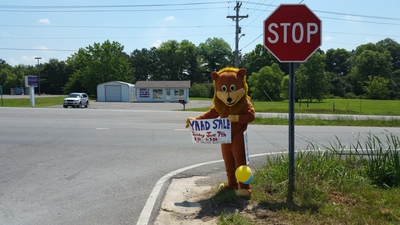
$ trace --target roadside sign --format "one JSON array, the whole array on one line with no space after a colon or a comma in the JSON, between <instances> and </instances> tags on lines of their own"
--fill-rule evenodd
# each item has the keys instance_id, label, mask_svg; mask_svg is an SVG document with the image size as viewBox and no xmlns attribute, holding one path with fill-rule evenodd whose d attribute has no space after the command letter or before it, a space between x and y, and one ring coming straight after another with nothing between
<instances>
[{"instance_id":1,"label":"roadside sign","mask_svg":"<svg viewBox=\"0 0 400 225\"><path fill-rule=\"evenodd\" d=\"M321 44L321 21L305 4L282 4L267 18L264 21L264 46L281 62L303 62L307 60Z\"/></svg>"}]
</instances>

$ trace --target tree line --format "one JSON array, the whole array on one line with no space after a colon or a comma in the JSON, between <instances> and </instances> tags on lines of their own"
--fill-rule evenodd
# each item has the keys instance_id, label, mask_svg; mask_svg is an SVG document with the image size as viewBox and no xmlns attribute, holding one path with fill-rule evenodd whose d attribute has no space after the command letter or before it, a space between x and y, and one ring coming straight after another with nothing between
<instances>
[{"instance_id":1,"label":"tree line","mask_svg":"<svg viewBox=\"0 0 400 225\"><path fill-rule=\"evenodd\" d=\"M202 97L212 97L213 93L210 73L225 67L234 65L234 54L229 44L221 38L209 38L198 46L187 40L180 41L172 40L164 42L158 47L135 49L129 54L124 51L124 46L117 42L108 40L102 43L95 43L79 50L64 61L52 59L38 66L23 65L11 66L5 61L0 59L0 83L3 87L3 94L10 94L11 88L24 86L24 75L36 75L40 72L41 93L52 94L66 94L70 92L86 92L92 96L96 96L96 89L98 84L110 81L122 81L130 83L147 80L190 80L192 85L191 96ZM363 44L351 51L344 49L330 49L325 52L319 49L304 63L296 63L296 100L303 99L309 101L320 101L326 98L337 97L348 98L391 99L400 99L400 44L389 37L376 43ZM288 63L281 63L260 43L251 52L240 55L240 67L246 68L250 95L253 99L276 101L288 99Z\"/></svg>"}]
</instances>

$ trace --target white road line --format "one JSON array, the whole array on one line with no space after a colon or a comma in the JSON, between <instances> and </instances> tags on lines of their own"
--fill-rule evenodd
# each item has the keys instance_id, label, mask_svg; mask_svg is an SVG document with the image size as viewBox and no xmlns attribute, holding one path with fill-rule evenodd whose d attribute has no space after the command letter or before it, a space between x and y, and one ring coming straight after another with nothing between
<instances>
[{"instance_id":1,"label":"white road line","mask_svg":"<svg viewBox=\"0 0 400 225\"><path fill-rule=\"evenodd\" d=\"M152 191L140 215L138 220L137 225L148 225L149 220L151 216L152 211L153 211L156 200L160 192L162 187L165 183L167 181L172 177L175 175L187 170L191 169L205 165L216 163L223 162L223 160L216 160L214 161L213 161L202 163L197 164L179 169L171 172L165 175L161 178L158 181ZM255 157L268 155L279 154L281 153L277 152L275 153L265 153L252 155L249 157Z\"/></svg>"}]
</instances>

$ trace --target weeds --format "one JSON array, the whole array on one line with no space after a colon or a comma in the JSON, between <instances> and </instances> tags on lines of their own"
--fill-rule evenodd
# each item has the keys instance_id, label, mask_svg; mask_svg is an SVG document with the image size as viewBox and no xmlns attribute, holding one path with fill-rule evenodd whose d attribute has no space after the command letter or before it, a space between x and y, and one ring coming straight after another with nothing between
<instances>
[{"instance_id":1,"label":"weeds","mask_svg":"<svg viewBox=\"0 0 400 225\"><path fill-rule=\"evenodd\" d=\"M373 184L382 187L398 187L400 184L400 167L399 160L400 146L400 142L399 137L392 134L386 136L386 142L382 142L376 135L369 134L363 148L361 143L359 142L353 147L355 152L357 152L362 155L366 155L367 159L364 160L367 174L370 179L371 179Z\"/></svg>"},{"instance_id":2,"label":"weeds","mask_svg":"<svg viewBox=\"0 0 400 225\"><path fill-rule=\"evenodd\" d=\"M400 166L399 161L400 141L399 137L392 134L386 134L386 139L380 140L376 135L370 134L363 139L359 136L356 143L347 148L338 140L322 150L311 143L306 150L295 153L295 183L294 204L286 203L288 171L288 154L282 154L271 156L267 156L265 165L255 172L252 184L253 192L250 202L274 214L268 215L276 221L285 221L291 224L400 224ZM220 216L221 224L263 224L263 220L252 217L251 221L245 216L240 213L224 214Z\"/></svg>"}]
</instances>

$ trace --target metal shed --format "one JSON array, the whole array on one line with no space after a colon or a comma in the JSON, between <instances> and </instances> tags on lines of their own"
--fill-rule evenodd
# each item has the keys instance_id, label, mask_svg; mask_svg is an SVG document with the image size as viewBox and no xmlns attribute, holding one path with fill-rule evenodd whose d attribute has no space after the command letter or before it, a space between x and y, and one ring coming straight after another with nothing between
<instances>
[{"instance_id":1,"label":"metal shed","mask_svg":"<svg viewBox=\"0 0 400 225\"><path fill-rule=\"evenodd\" d=\"M103 84L98 84L97 89L97 101L100 102L132 102L136 100L135 95L135 85L128 83L120 81L109 81L111 82L101 83Z\"/></svg>"},{"instance_id":2,"label":"metal shed","mask_svg":"<svg viewBox=\"0 0 400 225\"><path fill-rule=\"evenodd\" d=\"M188 103L189 97L190 81L137 81L135 85L136 95L138 102L178 102L179 100L183 100Z\"/></svg>"}]
</instances>

